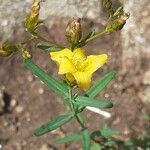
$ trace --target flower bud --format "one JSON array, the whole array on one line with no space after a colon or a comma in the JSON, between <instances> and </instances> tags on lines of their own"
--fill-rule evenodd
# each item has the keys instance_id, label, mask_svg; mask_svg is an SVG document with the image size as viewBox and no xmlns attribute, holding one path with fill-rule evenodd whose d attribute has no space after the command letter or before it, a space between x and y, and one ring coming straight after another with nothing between
<instances>
[{"instance_id":1,"label":"flower bud","mask_svg":"<svg viewBox=\"0 0 150 150\"><path fill-rule=\"evenodd\" d=\"M116 31L121 30L125 24L127 19L129 18L129 13L123 13L123 14L114 19L115 18L110 18L110 20L109 20L105 29L106 31L110 33Z\"/></svg>"},{"instance_id":2,"label":"flower bud","mask_svg":"<svg viewBox=\"0 0 150 150\"><path fill-rule=\"evenodd\" d=\"M77 44L81 38L82 33L81 29L80 18L76 19L72 20L74 21L69 22L66 29L66 33L65 34L67 39L69 43L73 44Z\"/></svg>"},{"instance_id":3,"label":"flower bud","mask_svg":"<svg viewBox=\"0 0 150 150\"><path fill-rule=\"evenodd\" d=\"M33 0L33 1L30 12L27 16L26 19L25 27L26 25L26 30L31 33L35 31L37 28L39 24L38 20L39 16L40 4L41 0Z\"/></svg>"},{"instance_id":4,"label":"flower bud","mask_svg":"<svg viewBox=\"0 0 150 150\"><path fill-rule=\"evenodd\" d=\"M103 4L102 4L104 9L108 10L112 9L112 4L111 0L103 0Z\"/></svg>"},{"instance_id":5,"label":"flower bud","mask_svg":"<svg viewBox=\"0 0 150 150\"><path fill-rule=\"evenodd\" d=\"M19 50L17 46L13 45L1 45L0 48L0 56L5 57L6 57Z\"/></svg>"}]
</instances>

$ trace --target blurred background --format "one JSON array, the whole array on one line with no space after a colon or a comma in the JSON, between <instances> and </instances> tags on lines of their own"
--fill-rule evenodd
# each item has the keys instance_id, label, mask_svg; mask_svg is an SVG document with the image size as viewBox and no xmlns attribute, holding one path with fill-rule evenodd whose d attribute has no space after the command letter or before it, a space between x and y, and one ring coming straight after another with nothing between
<instances>
[{"instance_id":1,"label":"blurred background","mask_svg":"<svg viewBox=\"0 0 150 150\"><path fill-rule=\"evenodd\" d=\"M150 4L149 0L125 0L121 2L124 3L125 10L131 14L125 26L120 32L116 32L103 38L90 43L85 47L87 54L91 54L107 53L109 56L109 62L104 68L97 71L94 77L94 81L107 72L111 70L115 70L118 72L118 76L108 88L102 94L98 96L100 99L104 97L112 102L115 106L110 110L107 111L111 113L111 118L105 118L105 117L86 110L84 113L86 117L86 122L91 131L101 126L106 122L110 128L111 127L120 131L120 134L116 138L123 141L129 140L132 138L138 138L150 133L150 35ZM76 150L81 148L79 144L70 144L63 146L53 144L54 139L69 133L79 132L78 124L74 120L60 128L60 129L41 137L35 137L32 135L33 131L44 123L67 111L61 99L56 94L52 92L36 78L32 76L31 72L25 68L18 54L7 58L0 58L0 143L5 150ZM38 32L48 38L62 45L68 45L64 35L66 25L71 18L76 17L82 18L83 36L94 27L98 30L102 30L107 21L108 16L101 6L101 0L51 0L47 0L41 4L40 19L44 21L45 26L40 27ZM32 0L26 0L22 1L18 0L0 0L0 43L8 42L11 43L17 43L26 40L29 36L24 27L25 17L30 8ZM50 74L55 77L58 78L56 65L49 59L49 56L36 47L35 43L31 42L27 46L32 52L34 62L43 68ZM119 1L113 0L115 6L119 6Z\"/></svg>"}]
</instances>

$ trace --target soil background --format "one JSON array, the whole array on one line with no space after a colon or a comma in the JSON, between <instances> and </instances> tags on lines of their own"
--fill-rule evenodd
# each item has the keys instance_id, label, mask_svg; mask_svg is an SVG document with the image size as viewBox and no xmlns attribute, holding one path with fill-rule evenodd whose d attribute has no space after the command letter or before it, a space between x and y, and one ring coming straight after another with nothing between
<instances>
[{"instance_id":1,"label":"soil background","mask_svg":"<svg viewBox=\"0 0 150 150\"><path fill-rule=\"evenodd\" d=\"M81 145L79 143L75 144L59 145L54 145L54 139L67 134L77 132L80 130L75 120L73 120L60 128L51 133L45 135L41 137L37 137L33 136L33 131L44 123L60 115L65 114L67 110L62 101L56 94L51 91L28 71L23 64L19 54L18 54L5 58L0 58L0 144L2 145L2 149L7 150L75 150L80 149ZM120 131L120 133L117 137L119 140L126 141L132 138L138 138L146 134L150 133L150 122L144 118L150 114L150 56L150 51L141 51L138 54L130 56L131 51L126 53L124 48L128 46L124 46L125 40L123 32L128 32L126 31L114 33L103 38L90 43L84 48L87 52L87 54L92 54L107 53L109 56L109 62L101 69L96 72L94 76L94 81L106 73L111 70L116 70L118 74L116 79L111 83L105 91L98 96L98 98L106 98L114 104L113 108L107 111L111 113L112 117L107 119L104 117L87 110L84 111L87 126L89 127L91 132L97 128L101 127L106 122L108 126ZM50 39L52 39L56 42L63 45L67 45L64 34L68 19L61 17L50 22L50 26L46 25L41 27L38 32ZM58 79L61 77L57 75L57 67L50 59L48 54L46 54L36 47L36 43L32 42L27 45L33 56L33 61L54 77ZM106 21L107 15L104 15L102 24L94 19L86 17L82 17L83 34L85 34L94 26L98 30L102 30ZM25 33L23 26L21 28L13 27L13 32L11 37L7 42L15 43L26 40L30 34ZM136 46L134 40L132 44L128 44L129 48L134 50ZM147 39L145 31L143 38ZM103 10L101 15L104 13ZM130 28L125 28L126 30ZM1 35L1 40L3 36Z\"/></svg>"}]
</instances>

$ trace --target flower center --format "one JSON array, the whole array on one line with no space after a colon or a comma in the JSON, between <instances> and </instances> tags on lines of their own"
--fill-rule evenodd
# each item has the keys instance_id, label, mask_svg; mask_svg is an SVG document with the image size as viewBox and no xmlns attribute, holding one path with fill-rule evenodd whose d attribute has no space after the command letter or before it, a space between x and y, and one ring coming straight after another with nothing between
<instances>
[{"instance_id":1,"label":"flower center","mask_svg":"<svg viewBox=\"0 0 150 150\"><path fill-rule=\"evenodd\" d=\"M78 72L79 71L84 71L86 66L87 66L87 64L85 60L86 59L78 59L80 58L76 59L78 58L73 58L73 60L72 61L74 65Z\"/></svg>"}]
</instances>

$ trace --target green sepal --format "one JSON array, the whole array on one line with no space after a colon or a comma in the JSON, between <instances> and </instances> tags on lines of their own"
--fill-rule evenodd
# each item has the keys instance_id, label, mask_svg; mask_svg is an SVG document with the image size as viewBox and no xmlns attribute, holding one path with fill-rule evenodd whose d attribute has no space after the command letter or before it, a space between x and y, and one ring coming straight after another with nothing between
<instances>
[{"instance_id":1,"label":"green sepal","mask_svg":"<svg viewBox=\"0 0 150 150\"><path fill-rule=\"evenodd\" d=\"M90 150L90 134L87 128L85 129L83 129L81 133L82 133L82 138L83 142L82 140L83 147L83 150Z\"/></svg>"},{"instance_id":2,"label":"green sepal","mask_svg":"<svg viewBox=\"0 0 150 150\"><path fill-rule=\"evenodd\" d=\"M47 53L60 51L61 49L62 51L63 47L60 47L56 45L47 45L39 43L37 46L39 48L45 52Z\"/></svg>"},{"instance_id":3,"label":"green sepal","mask_svg":"<svg viewBox=\"0 0 150 150\"><path fill-rule=\"evenodd\" d=\"M58 128L64 124L70 121L73 117L73 116L70 112L69 114L60 116L57 118L46 123L39 128L35 130L34 135L36 136L40 136L45 134Z\"/></svg>"},{"instance_id":4,"label":"green sepal","mask_svg":"<svg viewBox=\"0 0 150 150\"><path fill-rule=\"evenodd\" d=\"M101 149L100 145L96 143L97 144L93 144L90 149L91 150L101 150Z\"/></svg>"},{"instance_id":5,"label":"green sepal","mask_svg":"<svg viewBox=\"0 0 150 150\"><path fill-rule=\"evenodd\" d=\"M112 80L115 78L116 74L116 72L114 71L112 71L106 74L95 83L95 85L93 85L87 92L86 90L85 96L87 96L91 98L94 98L96 96L106 88L106 87L111 81Z\"/></svg>"},{"instance_id":6,"label":"green sepal","mask_svg":"<svg viewBox=\"0 0 150 150\"><path fill-rule=\"evenodd\" d=\"M78 96L75 100L74 103L80 106L84 107L89 106L98 108L102 109L107 108L112 108L113 106L113 104L104 100L98 100L87 97L82 96Z\"/></svg>"},{"instance_id":7,"label":"green sepal","mask_svg":"<svg viewBox=\"0 0 150 150\"><path fill-rule=\"evenodd\" d=\"M66 137L56 139L54 142L57 144L62 144L67 143L76 142L81 140L81 135L79 134L73 134L69 135L64 136Z\"/></svg>"},{"instance_id":8,"label":"green sepal","mask_svg":"<svg viewBox=\"0 0 150 150\"><path fill-rule=\"evenodd\" d=\"M24 60L24 64L33 74L33 75L37 77L46 85L57 94L65 99L68 98L68 89L66 85L62 83L59 82L52 77L51 78L50 74L48 74L38 66L34 64L31 60L32 59L26 59Z\"/></svg>"}]
</instances>

